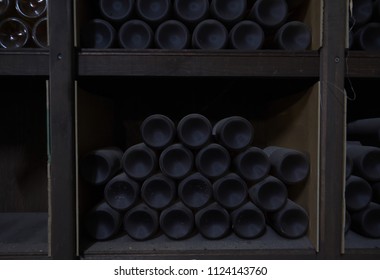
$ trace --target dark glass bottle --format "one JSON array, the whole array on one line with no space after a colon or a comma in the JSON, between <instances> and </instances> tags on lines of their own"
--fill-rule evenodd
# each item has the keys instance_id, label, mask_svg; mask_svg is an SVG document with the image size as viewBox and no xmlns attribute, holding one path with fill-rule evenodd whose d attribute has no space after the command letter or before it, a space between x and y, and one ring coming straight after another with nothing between
<instances>
[{"instance_id":1,"label":"dark glass bottle","mask_svg":"<svg viewBox=\"0 0 380 280\"><path fill-rule=\"evenodd\" d=\"M178 187L178 195L182 202L188 207L192 209L199 209L206 206L211 200L213 196L212 184L209 179L204 176L199 172L195 172L187 177L180 181Z\"/></svg>"},{"instance_id":2,"label":"dark glass bottle","mask_svg":"<svg viewBox=\"0 0 380 280\"><path fill-rule=\"evenodd\" d=\"M196 49L203 49L212 50L223 49L227 47L228 41L228 31L226 27L219 21L211 18L207 18L197 24L193 31L192 36L192 47Z\"/></svg>"},{"instance_id":3,"label":"dark glass bottle","mask_svg":"<svg viewBox=\"0 0 380 280\"><path fill-rule=\"evenodd\" d=\"M232 25L243 19L245 15L247 8L247 0L233 0L235 1L227 0L211 0L210 5L210 13L212 17L223 23L227 25Z\"/></svg>"},{"instance_id":4,"label":"dark glass bottle","mask_svg":"<svg viewBox=\"0 0 380 280\"><path fill-rule=\"evenodd\" d=\"M186 49L190 46L191 38L190 32L185 24L177 20L170 19L161 23L157 28L155 32L155 46L160 49L166 49L175 50Z\"/></svg>"},{"instance_id":5,"label":"dark glass bottle","mask_svg":"<svg viewBox=\"0 0 380 280\"><path fill-rule=\"evenodd\" d=\"M144 143L139 143L134 145L127 148L123 155L122 162L123 169L126 174L132 178L136 180L140 181L144 180L155 173L157 168L157 157L155 152Z\"/></svg>"},{"instance_id":6,"label":"dark glass bottle","mask_svg":"<svg viewBox=\"0 0 380 280\"><path fill-rule=\"evenodd\" d=\"M170 238L176 240L184 239L188 237L193 233L194 229L194 215L192 211L181 202L178 202L173 205L167 208L162 211L159 218L160 222L160 227L164 234Z\"/></svg>"},{"instance_id":7,"label":"dark glass bottle","mask_svg":"<svg viewBox=\"0 0 380 280\"><path fill-rule=\"evenodd\" d=\"M229 210L237 208L243 204L247 200L248 194L247 186L245 181L239 176L235 173L230 173L220 178L213 183L213 189L214 199L223 207Z\"/></svg>"},{"instance_id":8,"label":"dark glass bottle","mask_svg":"<svg viewBox=\"0 0 380 280\"><path fill-rule=\"evenodd\" d=\"M102 201L94 206L87 214L85 218L85 223L84 225L87 232L93 239L100 240L105 240L109 239L117 234L120 230L122 222L122 218L121 213L110 207L106 201Z\"/></svg>"},{"instance_id":9,"label":"dark glass bottle","mask_svg":"<svg viewBox=\"0 0 380 280\"><path fill-rule=\"evenodd\" d=\"M347 124L347 139L353 141L360 141L363 145L374 146L380 146L380 118L365 118L363 119L359 119L352 121Z\"/></svg>"},{"instance_id":10,"label":"dark glass bottle","mask_svg":"<svg viewBox=\"0 0 380 280\"><path fill-rule=\"evenodd\" d=\"M226 236L231 230L231 220L229 212L221 206L216 202L215 202L199 210L195 215L195 223L198 230L205 238L210 239L220 239Z\"/></svg>"},{"instance_id":11,"label":"dark glass bottle","mask_svg":"<svg viewBox=\"0 0 380 280\"><path fill-rule=\"evenodd\" d=\"M274 39L274 47L280 49L290 51L301 51L306 50L310 47L312 39L311 30L309 26L305 23L300 21L290 21L285 23L275 32Z\"/></svg>"},{"instance_id":12,"label":"dark glass bottle","mask_svg":"<svg viewBox=\"0 0 380 280\"><path fill-rule=\"evenodd\" d=\"M177 134L180 142L186 146L191 149L199 149L203 147L209 143L211 139L212 127L211 123L208 118L200 114L196 113L192 113L185 116L180 120L177 126Z\"/></svg>"},{"instance_id":13,"label":"dark glass bottle","mask_svg":"<svg viewBox=\"0 0 380 280\"><path fill-rule=\"evenodd\" d=\"M28 43L30 36L30 28L26 22L19 18L15 17L4 18L0 23L0 48L14 49L15 48L21 48L25 47Z\"/></svg>"},{"instance_id":14,"label":"dark glass bottle","mask_svg":"<svg viewBox=\"0 0 380 280\"><path fill-rule=\"evenodd\" d=\"M189 175L193 171L194 161L194 156L191 150L190 150L180 143L176 143L169 146L162 151L159 158L159 165L162 173L171 178L176 180L180 180L184 178Z\"/></svg>"},{"instance_id":15,"label":"dark glass bottle","mask_svg":"<svg viewBox=\"0 0 380 280\"><path fill-rule=\"evenodd\" d=\"M114 46L116 35L116 30L109 22L102 19L93 19L85 23L85 24L81 30L81 47L86 48L105 49L110 48Z\"/></svg>"},{"instance_id":16,"label":"dark glass bottle","mask_svg":"<svg viewBox=\"0 0 380 280\"><path fill-rule=\"evenodd\" d=\"M149 207L145 203L141 203L126 212L123 219L123 227L126 233L133 239L141 241L143 240L147 240L155 236L158 231L159 227L159 215L157 211Z\"/></svg>"},{"instance_id":17,"label":"dark glass bottle","mask_svg":"<svg viewBox=\"0 0 380 280\"><path fill-rule=\"evenodd\" d=\"M372 238L380 238L380 204L375 203L371 201L367 207L359 211L353 212L351 214L351 229L356 232L364 236Z\"/></svg>"},{"instance_id":18,"label":"dark glass bottle","mask_svg":"<svg viewBox=\"0 0 380 280\"><path fill-rule=\"evenodd\" d=\"M83 179L88 183L94 185L104 185L116 175L121 169L121 161L123 153L122 150L116 147L104 147L99 149L93 150L83 156L80 161L79 169L82 180Z\"/></svg>"},{"instance_id":19,"label":"dark glass bottle","mask_svg":"<svg viewBox=\"0 0 380 280\"><path fill-rule=\"evenodd\" d=\"M135 0L99 0L99 9L102 16L107 20L117 22L123 22L131 18L134 8Z\"/></svg>"},{"instance_id":20,"label":"dark glass bottle","mask_svg":"<svg viewBox=\"0 0 380 280\"><path fill-rule=\"evenodd\" d=\"M372 182L376 181L380 181L380 148L371 146L355 145L347 145L346 151L349 157L351 157L353 161L353 167L352 174L361 177L366 180Z\"/></svg>"},{"instance_id":21,"label":"dark glass bottle","mask_svg":"<svg viewBox=\"0 0 380 280\"><path fill-rule=\"evenodd\" d=\"M141 196L143 200L149 207L159 210L163 209L171 204L175 198L177 194L176 185L174 181L170 178L166 176L161 173L158 173L152 176L151 176L144 181L142 185L141 192Z\"/></svg>"},{"instance_id":22,"label":"dark glass bottle","mask_svg":"<svg viewBox=\"0 0 380 280\"><path fill-rule=\"evenodd\" d=\"M257 238L264 234L266 230L266 222L265 217L262 211L251 202L246 202L245 204L231 212L232 229L236 235L242 238L247 239L252 239Z\"/></svg>"},{"instance_id":23,"label":"dark glass bottle","mask_svg":"<svg viewBox=\"0 0 380 280\"><path fill-rule=\"evenodd\" d=\"M44 17L40 19L35 23L34 24L32 30L32 38L36 46L42 48L48 48L49 44L48 39L48 34L47 17Z\"/></svg>"},{"instance_id":24,"label":"dark glass bottle","mask_svg":"<svg viewBox=\"0 0 380 280\"><path fill-rule=\"evenodd\" d=\"M357 211L363 209L368 206L372 199L372 190L371 186L367 181L360 177L352 175L346 180L345 189L345 196L346 208L350 211Z\"/></svg>"},{"instance_id":25,"label":"dark glass bottle","mask_svg":"<svg viewBox=\"0 0 380 280\"><path fill-rule=\"evenodd\" d=\"M154 33L151 27L145 22L141 20L137 19L132 19L127 21L119 28L118 35L118 40L121 47L127 49L147 49L153 47L154 37ZM143 136L144 138L144 133Z\"/></svg>"},{"instance_id":26,"label":"dark glass bottle","mask_svg":"<svg viewBox=\"0 0 380 280\"><path fill-rule=\"evenodd\" d=\"M288 6L286 0L257 0L253 5L248 15L248 18L256 22L267 32L272 32L278 28L286 22L288 15Z\"/></svg>"},{"instance_id":27,"label":"dark glass bottle","mask_svg":"<svg viewBox=\"0 0 380 280\"><path fill-rule=\"evenodd\" d=\"M256 50L261 49L264 43L265 37L264 31L263 31L262 27L255 22L251 20L243 20L238 22L233 26L229 32L229 39L230 47L234 49L245 50L247 51L252 50Z\"/></svg>"},{"instance_id":28,"label":"dark glass bottle","mask_svg":"<svg viewBox=\"0 0 380 280\"><path fill-rule=\"evenodd\" d=\"M169 18L171 12L172 6L171 0L135 0L135 9L137 14L137 18L142 20L146 22L152 26L152 28L157 26L161 23Z\"/></svg>"},{"instance_id":29,"label":"dark glass bottle","mask_svg":"<svg viewBox=\"0 0 380 280\"><path fill-rule=\"evenodd\" d=\"M187 25L187 27L191 30L200 22L205 19L209 16L209 0L173 0L173 10L175 18Z\"/></svg>"},{"instance_id":30,"label":"dark glass bottle","mask_svg":"<svg viewBox=\"0 0 380 280\"><path fill-rule=\"evenodd\" d=\"M140 130L142 138L144 143L153 149L162 150L172 144L175 138L176 134L176 128L174 122L168 117L162 114L152 114L144 119L140 126Z\"/></svg>"},{"instance_id":31,"label":"dark glass bottle","mask_svg":"<svg viewBox=\"0 0 380 280\"><path fill-rule=\"evenodd\" d=\"M376 51L380 50L380 43L378 39L380 35L380 23L378 22L370 22L366 24L357 29L355 33L354 34L354 46L353 48L361 50L370 51Z\"/></svg>"}]
</instances>

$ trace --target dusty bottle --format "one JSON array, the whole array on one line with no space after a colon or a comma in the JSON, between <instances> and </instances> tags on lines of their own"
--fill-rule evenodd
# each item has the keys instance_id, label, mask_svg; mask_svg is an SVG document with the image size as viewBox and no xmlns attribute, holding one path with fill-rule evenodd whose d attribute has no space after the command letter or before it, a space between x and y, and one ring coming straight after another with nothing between
<instances>
[{"instance_id":1,"label":"dusty bottle","mask_svg":"<svg viewBox=\"0 0 380 280\"><path fill-rule=\"evenodd\" d=\"M99 9L102 16L107 20L116 22L120 22L125 21L131 18L134 8L135 0L99 0Z\"/></svg>"},{"instance_id":2,"label":"dusty bottle","mask_svg":"<svg viewBox=\"0 0 380 280\"><path fill-rule=\"evenodd\" d=\"M220 178L213 183L213 189L214 199L223 207L229 210L238 208L240 206L247 200L248 195L248 191L246 182L239 176L235 173L230 173Z\"/></svg>"},{"instance_id":3,"label":"dusty bottle","mask_svg":"<svg viewBox=\"0 0 380 280\"><path fill-rule=\"evenodd\" d=\"M34 19L38 18L42 16L46 13L47 9L47 0L16 0L15 5L17 12L22 16L27 19Z\"/></svg>"},{"instance_id":4,"label":"dusty bottle","mask_svg":"<svg viewBox=\"0 0 380 280\"><path fill-rule=\"evenodd\" d=\"M234 24L244 18L247 8L247 0L237 0L233 1L229 0L211 0L210 5L210 13L212 17L225 24L230 25Z\"/></svg>"},{"instance_id":5,"label":"dusty bottle","mask_svg":"<svg viewBox=\"0 0 380 280\"><path fill-rule=\"evenodd\" d=\"M345 214L345 219L344 232L346 233L350 230L351 226L351 216L350 214L346 209Z\"/></svg>"},{"instance_id":6,"label":"dusty bottle","mask_svg":"<svg viewBox=\"0 0 380 280\"><path fill-rule=\"evenodd\" d=\"M229 170L231 162L231 157L227 149L220 145L216 143L212 143L207 145L199 151L197 152L195 160L196 169L203 175L209 179L214 180L219 178L226 174Z\"/></svg>"},{"instance_id":7,"label":"dusty bottle","mask_svg":"<svg viewBox=\"0 0 380 280\"><path fill-rule=\"evenodd\" d=\"M154 33L151 27L145 22L141 20L137 19L132 19L127 21L119 28L118 35L118 41L121 47L127 49L147 49L153 47L154 37Z\"/></svg>"},{"instance_id":8,"label":"dusty bottle","mask_svg":"<svg viewBox=\"0 0 380 280\"><path fill-rule=\"evenodd\" d=\"M372 238L380 238L380 204L375 203L371 202L367 207L359 211L351 213L351 229L356 232L364 236Z\"/></svg>"},{"instance_id":9,"label":"dusty bottle","mask_svg":"<svg viewBox=\"0 0 380 280\"><path fill-rule=\"evenodd\" d=\"M380 146L380 118L366 118L364 119L360 119L352 121L347 124L347 139L354 141L360 141L363 145L374 146Z\"/></svg>"},{"instance_id":10,"label":"dusty bottle","mask_svg":"<svg viewBox=\"0 0 380 280\"><path fill-rule=\"evenodd\" d=\"M32 34L32 38L33 40L36 45L37 46L41 48L48 48L49 43L48 40L48 36L47 17L44 17L40 19L33 25Z\"/></svg>"},{"instance_id":11,"label":"dusty bottle","mask_svg":"<svg viewBox=\"0 0 380 280\"><path fill-rule=\"evenodd\" d=\"M127 148L123 155L122 160L122 166L125 173L132 178L136 180L144 180L155 173L157 168L157 156L155 152L144 143L138 143Z\"/></svg>"},{"instance_id":12,"label":"dusty bottle","mask_svg":"<svg viewBox=\"0 0 380 280\"><path fill-rule=\"evenodd\" d=\"M157 232L159 228L159 215L157 211L149 207L145 203L141 203L128 210L125 214L123 218L123 226L124 230L132 239L139 240L146 240L154 237Z\"/></svg>"},{"instance_id":13,"label":"dusty bottle","mask_svg":"<svg viewBox=\"0 0 380 280\"><path fill-rule=\"evenodd\" d=\"M159 165L162 173L169 177L177 180L181 180L187 176L193 171L194 161L194 156L191 150L190 150L180 143L176 143L169 146L162 151L159 158Z\"/></svg>"},{"instance_id":14,"label":"dusty bottle","mask_svg":"<svg viewBox=\"0 0 380 280\"><path fill-rule=\"evenodd\" d=\"M84 225L87 232L93 239L100 240L105 240L109 239L114 236L120 231L122 222L122 218L121 213L110 207L106 201L102 201L94 206L87 214L85 218L85 223Z\"/></svg>"},{"instance_id":15,"label":"dusty bottle","mask_svg":"<svg viewBox=\"0 0 380 280\"><path fill-rule=\"evenodd\" d=\"M356 26L361 26L367 23L371 20L373 12L373 0L353 0L352 5L352 13L350 17L350 21L351 21L353 26L358 27Z\"/></svg>"},{"instance_id":16,"label":"dusty bottle","mask_svg":"<svg viewBox=\"0 0 380 280\"><path fill-rule=\"evenodd\" d=\"M168 117L164 115L160 114L153 114L144 119L140 126L140 130L143 141L147 145L153 149L162 150L172 144L175 138L176 134L176 128L174 122Z\"/></svg>"},{"instance_id":17,"label":"dusty bottle","mask_svg":"<svg viewBox=\"0 0 380 280\"><path fill-rule=\"evenodd\" d=\"M91 48L102 49L111 48L114 44L116 36L116 30L109 22L102 19L93 19L85 23L81 30L81 47L86 48Z\"/></svg>"},{"instance_id":18,"label":"dusty bottle","mask_svg":"<svg viewBox=\"0 0 380 280\"><path fill-rule=\"evenodd\" d=\"M192 47L196 49L206 49L210 50L223 49L227 47L228 41L228 31L226 27L219 21L211 18L207 18L197 24L193 31L192 36Z\"/></svg>"},{"instance_id":19,"label":"dusty bottle","mask_svg":"<svg viewBox=\"0 0 380 280\"><path fill-rule=\"evenodd\" d=\"M376 181L380 181L380 148L371 146L355 145L347 145L346 150L348 156L352 158L353 162L353 167L352 174L361 177L366 180L371 182Z\"/></svg>"},{"instance_id":20,"label":"dusty bottle","mask_svg":"<svg viewBox=\"0 0 380 280\"><path fill-rule=\"evenodd\" d=\"M137 182L130 178L123 172L117 175L110 180L106 185L104 189L104 199L110 206L118 211L125 211L132 207L139 201L140 197L140 186Z\"/></svg>"},{"instance_id":21,"label":"dusty bottle","mask_svg":"<svg viewBox=\"0 0 380 280\"><path fill-rule=\"evenodd\" d=\"M232 229L236 235L242 238L249 239L253 239L259 237L266 232L266 222L265 217L262 211L251 202L246 202L245 204L234 210L230 213L232 224Z\"/></svg>"},{"instance_id":22,"label":"dusty bottle","mask_svg":"<svg viewBox=\"0 0 380 280\"><path fill-rule=\"evenodd\" d=\"M188 28L192 30L195 26L197 24L208 17L209 13L209 0L173 0L173 8L174 16L180 21L187 25Z\"/></svg>"},{"instance_id":23,"label":"dusty bottle","mask_svg":"<svg viewBox=\"0 0 380 280\"><path fill-rule=\"evenodd\" d=\"M200 114L196 113L192 113L185 116L180 120L177 126L177 133L178 137L182 144L186 146L191 149L199 149L203 147L209 143L211 139L212 126L209 120L204 116Z\"/></svg>"},{"instance_id":24,"label":"dusty bottle","mask_svg":"<svg viewBox=\"0 0 380 280\"><path fill-rule=\"evenodd\" d=\"M177 194L176 185L174 181L170 178L166 176L161 173L158 173L152 176L151 176L144 181L142 185L141 192L141 196L144 202L151 208L159 210L163 209L172 203L175 198Z\"/></svg>"},{"instance_id":25,"label":"dusty bottle","mask_svg":"<svg viewBox=\"0 0 380 280\"><path fill-rule=\"evenodd\" d=\"M257 0L253 5L248 15L248 18L256 22L266 31L272 31L276 29L285 23L287 19L288 13L288 6L286 0Z\"/></svg>"},{"instance_id":26,"label":"dusty bottle","mask_svg":"<svg viewBox=\"0 0 380 280\"><path fill-rule=\"evenodd\" d=\"M248 189L250 200L263 211L270 212L277 211L283 207L287 201L288 197L288 193L286 185L280 180L273 176L268 176L261 181L256 183Z\"/></svg>"},{"instance_id":27,"label":"dusty bottle","mask_svg":"<svg viewBox=\"0 0 380 280\"><path fill-rule=\"evenodd\" d=\"M270 173L279 179L283 182L288 185L292 185L304 182L307 178L309 174L310 170L310 166L309 159L306 153L300 151L295 149L278 146L269 146L264 148L264 152L266 152L269 158L271 165L271 169Z\"/></svg>"},{"instance_id":28,"label":"dusty bottle","mask_svg":"<svg viewBox=\"0 0 380 280\"><path fill-rule=\"evenodd\" d=\"M194 227L194 215L192 211L181 202L178 202L173 205L167 208L162 211L159 218L161 231L162 230L165 235L172 239L178 240L187 238L193 233Z\"/></svg>"},{"instance_id":29,"label":"dusty bottle","mask_svg":"<svg viewBox=\"0 0 380 280\"><path fill-rule=\"evenodd\" d=\"M198 230L205 238L210 239L220 239L226 236L231 230L231 220L229 212L224 208L217 203L218 202L213 202L213 203L205 207L198 211L195 215L195 225Z\"/></svg>"},{"instance_id":30,"label":"dusty bottle","mask_svg":"<svg viewBox=\"0 0 380 280\"><path fill-rule=\"evenodd\" d=\"M199 172L195 172L187 177L180 181L178 185L178 195L182 202L188 207L192 209L199 209L207 205L211 200L213 196L212 184L209 179L208 179Z\"/></svg>"},{"instance_id":31,"label":"dusty bottle","mask_svg":"<svg viewBox=\"0 0 380 280\"><path fill-rule=\"evenodd\" d=\"M264 32L260 25L255 22L251 20L243 20L238 22L233 26L229 32L229 39L230 47L234 49L245 50L257 50L262 48L264 42L265 36Z\"/></svg>"},{"instance_id":32,"label":"dusty bottle","mask_svg":"<svg viewBox=\"0 0 380 280\"><path fill-rule=\"evenodd\" d=\"M311 30L309 26L303 22L299 21L290 21L285 23L275 32L274 41L274 47L279 49L291 51L301 51L306 50L310 47L312 38L311 34Z\"/></svg>"},{"instance_id":33,"label":"dusty bottle","mask_svg":"<svg viewBox=\"0 0 380 280\"><path fill-rule=\"evenodd\" d=\"M352 174L353 166L353 160L346 152L346 168L345 166L346 179Z\"/></svg>"},{"instance_id":34,"label":"dusty bottle","mask_svg":"<svg viewBox=\"0 0 380 280\"><path fill-rule=\"evenodd\" d=\"M220 120L214 124L212 133L216 141L227 149L231 151L240 151L245 149L252 143L254 135L254 129L251 123L245 118L241 116L230 116Z\"/></svg>"},{"instance_id":35,"label":"dusty bottle","mask_svg":"<svg viewBox=\"0 0 380 280\"><path fill-rule=\"evenodd\" d=\"M354 34L354 46L353 48L362 50L371 51L375 51L380 50L380 43L378 39L377 39L380 35L380 23L378 22L370 22L366 24L357 29L357 30Z\"/></svg>"},{"instance_id":36,"label":"dusty bottle","mask_svg":"<svg viewBox=\"0 0 380 280\"><path fill-rule=\"evenodd\" d=\"M186 25L179 21L174 19L170 19L161 23L157 28L155 32L155 46L161 49L165 49L176 50L185 49L189 47L191 41L191 37L190 32Z\"/></svg>"},{"instance_id":37,"label":"dusty bottle","mask_svg":"<svg viewBox=\"0 0 380 280\"><path fill-rule=\"evenodd\" d=\"M121 168L121 161L123 153L122 150L117 147L105 147L93 150L83 156L80 161L79 169L81 177L88 183L95 185L104 185L116 175L120 172Z\"/></svg>"},{"instance_id":38,"label":"dusty bottle","mask_svg":"<svg viewBox=\"0 0 380 280\"><path fill-rule=\"evenodd\" d=\"M260 181L266 177L269 173L271 165L270 164L269 158L265 152L261 148L255 147L250 147L245 150L237 154L233 159L233 163L235 172L241 176L245 180L248 182L253 183Z\"/></svg>"},{"instance_id":39,"label":"dusty bottle","mask_svg":"<svg viewBox=\"0 0 380 280\"><path fill-rule=\"evenodd\" d=\"M345 189L345 196L346 208L350 211L357 211L362 209L368 206L372 199L372 190L371 186L367 181L360 177L352 175L346 180Z\"/></svg>"},{"instance_id":40,"label":"dusty bottle","mask_svg":"<svg viewBox=\"0 0 380 280\"><path fill-rule=\"evenodd\" d=\"M152 26L155 26L169 18L171 11L171 0L135 0L135 7L138 18L146 22Z\"/></svg>"},{"instance_id":41,"label":"dusty bottle","mask_svg":"<svg viewBox=\"0 0 380 280\"><path fill-rule=\"evenodd\" d=\"M288 199L285 205L280 210L273 212L267 212L267 221L276 232L283 237L293 239L302 237L306 234L309 226L309 219L308 214L304 208L290 199Z\"/></svg>"},{"instance_id":42,"label":"dusty bottle","mask_svg":"<svg viewBox=\"0 0 380 280\"><path fill-rule=\"evenodd\" d=\"M16 48L21 48L26 46L28 42L30 36L30 32L29 27L24 21L18 18L14 17L10 17L5 19L0 22L0 48L10 48L8 49Z\"/></svg>"}]
</instances>

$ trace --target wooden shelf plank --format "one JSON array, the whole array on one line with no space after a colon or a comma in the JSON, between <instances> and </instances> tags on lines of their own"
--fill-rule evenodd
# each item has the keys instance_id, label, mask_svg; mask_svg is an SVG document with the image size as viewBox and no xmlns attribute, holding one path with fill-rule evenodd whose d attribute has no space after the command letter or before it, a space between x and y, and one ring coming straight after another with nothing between
<instances>
[{"instance_id":1,"label":"wooden shelf plank","mask_svg":"<svg viewBox=\"0 0 380 280\"><path fill-rule=\"evenodd\" d=\"M49 50L32 49L30 50L11 50L0 50L0 75L7 76L49 76Z\"/></svg>"},{"instance_id":2,"label":"wooden shelf plank","mask_svg":"<svg viewBox=\"0 0 380 280\"><path fill-rule=\"evenodd\" d=\"M380 75L380 52L376 52L374 51L370 52L366 51L348 51L346 59L346 76L349 78L378 78Z\"/></svg>"},{"instance_id":3,"label":"wooden shelf plank","mask_svg":"<svg viewBox=\"0 0 380 280\"><path fill-rule=\"evenodd\" d=\"M159 50L135 51L124 51L119 49L107 50L103 51L86 49L78 53L78 75L83 76L198 76L245 76L268 77L319 77L319 51L288 52L268 50L269 51L247 52L241 52L228 50L212 51L185 50L176 52Z\"/></svg>"}]
</instances>

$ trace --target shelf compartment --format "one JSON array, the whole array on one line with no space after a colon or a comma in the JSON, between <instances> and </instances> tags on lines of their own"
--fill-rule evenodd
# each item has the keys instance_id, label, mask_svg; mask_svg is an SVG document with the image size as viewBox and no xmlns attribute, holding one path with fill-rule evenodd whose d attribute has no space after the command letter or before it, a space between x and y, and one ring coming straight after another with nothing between
<instances>
[{"instance_id":1,"label":"shelf compartment","mask_svg":"<svg viewBox=\"0 0 380 280\"><path fill-rule=\"evenodd\" d=\"M37 49L33 50L30 49L26 50L8 50L0 49L0 75L3 76L49 76L49 51Z\"/></svg>"},{"instance_id":2,"label":"shelf compartment","mask_svg":"<svg viewBox=\"0 0 380 280\"><path fill-rule=\"evenodd\" d=\"M202 113L214 123L223 116L236 114L244 116L253 122L256 138L252 144L263 147L269 145L282 145L306 151L310 155L311 171L309 177L303 185L289 190L289 196L305 208L310 216L308 235L296 240L291 240L279 237L270 228L263 237L249 241L238 238L232 234L228 237L217 241L210 241L198 235L183 241L172 241L162 235L154 239L141 242L132 240L124 232L117 237L107 241L94 241L88 238L82 226L86 212L103 196L102 189L85 184L78 175L77 189L78 197L78 253L81 258L133 258L137 256L148 258L153 257L176 256L184 258L225 256L232 255L258 257L264 254L288 258L300 255L315 258L318 250L319 230L319 96L319 82L299 79L294 80L239 78L151 78L104 78L83 78L78 81L76 100L77 158L96 148L113 145L119 146L123 150L140 141L139 126L144 118L150 114L158 112L169 116L176 122L187 113L196 112ZM249 99L255 102L248 101L248 95L245 90L249 84L258 88ZM150 93L147 86L153 84L164 94ZM169 85L172 81L182 85L182 90ZM132 94L129 88L138 88L139 94ZM178 98L174 106L172 96L177 93ZM268 85L260 93L260 83Z\"/></svg>"},{"instance_id":3,"label":"shelf compartment","mask_svg":"<svg viewBox=\"0 0 380 280\"><path fill-rule=\"evenodd\" d=\"M47 136L46 83L45 79L5 77L0 79L3 87L2 93L3 101L0 106L1 112L0 122L3 132L0 142L0 187L2 195L0 201L0 258L10 257L29 258L34 254L39 256L43 255L47 258L48 234L47 228L48 222L48 191L47 168ZM8 222L15 218L14 223ZM19 229L24 232L16 233Z\"/></svg>"}]
</instances>

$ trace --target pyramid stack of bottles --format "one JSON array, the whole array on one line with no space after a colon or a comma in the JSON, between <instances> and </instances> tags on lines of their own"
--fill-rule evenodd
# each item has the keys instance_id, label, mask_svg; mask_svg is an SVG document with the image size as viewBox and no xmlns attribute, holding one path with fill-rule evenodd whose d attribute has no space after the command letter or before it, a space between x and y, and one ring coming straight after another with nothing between
<instances>
[{"instance_id":1,"label":"pyramid stack of bottles","mask_svg":"<svg viewBox=\"0 0 380 280\"><path fill-rule=\"evenodd\" d=\"M275 146L257 147L252 144L255 134L253 125L248 119L237 115L224 117L212 123L207 117L198 113L192 113L184 116L176 123L166 115L160 114L149 115L139 124L141 141L131 145L123 150L117 147L102 147L92 150L81 157L79 167L80 177L86 184L99 187L102 191L102 199L90 208L84 219L83 227L90 238L97 240L107 240L125 234L135 240L147 240L164 235L173 240L183 240L199 234L210 240L222 239L232 234L244 239L255 239L265 234L269 227L281 237L291 239L301 238L306 235L309 227L309 217L306 210L287 195L289 186L302 188L309 177L310 165L307 153L289 147Z\"/></svg>"},{"instance_id":2,"label":"pyramid stack of bottles","mask_svg":"<svg viewBox=\"0 0 380 280\"><path fill-rule=\"evenodd\" d=\"M345 191L346 213L346 223L345 232L351 230L360 235L371 238L380 238L380 118L366 118L354 120L348 123L347 128L346 165L346 180Z\"/></svg>"},{"instance_id":3,"label":"pyramid stack of bottles","mask_svg":"<svg viewBox=\"0 0 380 280\"><path fill-rule=\"evenodd\" d=\"M0 0L0 48L12 49L25 48L48 48L48 31L47 8L48 0Z\"/></svg>"},{"instance_id":4,"label":"pyramid stack of bottles","mask_svg":"<svg viewBox=\"0 0 380 280\"><path fill-rule=\"evenodd\" d=\"M81 47L101 49L112 48L139 49L166 49L170 50L191 49L205 49L209 50L228 49L250 50L265 49L280 49L296 51L309 49L312 41L311 28L300 18L299 13L309 1L305 0L259 0L253 1L245 0L109 0L100 0L90 2L97 12L81 26Z\"/></svg>"}]
</instances>

